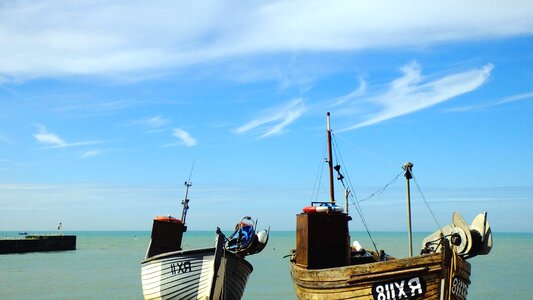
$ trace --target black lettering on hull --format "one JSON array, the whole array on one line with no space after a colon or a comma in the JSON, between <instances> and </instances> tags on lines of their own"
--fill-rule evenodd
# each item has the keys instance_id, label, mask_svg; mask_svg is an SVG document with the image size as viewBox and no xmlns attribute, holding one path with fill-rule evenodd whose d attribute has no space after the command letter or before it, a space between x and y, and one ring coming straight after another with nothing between
<instances>
[{"instance_id":1,"label":"black lettering on hull","mask_svg":"<svg viewBox=\"0 0 533 300\"><path fill-rule=\"evenodd\" d=\"M381 282L373 284L372 288L373 300L389 300L412 299L416 299L424 295L426 291L426 284L422 277L410 277L406 278L398 279L393 281Z\"/></svg>"},{"instance_id":2,"label":"black lettering on hull","mask_svg":"<svg viewBox=\"0 0 533 300\"><path fill-rule=\"evenodd\" d=\"M189 261L185 261L183 262L171 263L170 266L171 273L172 275L181 274L187 273L192 271L191 264L191 262Z\"/></svg>"}]
</instances>

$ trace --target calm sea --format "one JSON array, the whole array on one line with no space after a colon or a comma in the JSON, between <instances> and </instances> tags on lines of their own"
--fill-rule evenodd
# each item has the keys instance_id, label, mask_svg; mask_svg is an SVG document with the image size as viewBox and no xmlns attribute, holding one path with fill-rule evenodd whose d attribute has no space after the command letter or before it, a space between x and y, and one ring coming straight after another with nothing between
<instances>
[{"instance_id":1,"label":"calm sea","mask_svg":"<svg viewBox=\"0 0 533 300\"><path fill-rule=\"evenodd\" d=\"M142 299L142 292L140 280L140 263L144 256L149 240L150 232L74 232L78 237L76 251L0 255L0 299ZM533 299L533 234L505 233L493 233L494 247L488 256L482 256L471 259L472 269L472 284L469 289L469 299ZM295 232L271 232L270 240L266 249L262 253L246 258L255 266L244 293L244 299L295 299L289 271L289 260L285 257L295 246ZM384 249L393 256L403 257L407 255L407 238L405 233L375 233L373 237L379 249ZM208 247L212 245L215 232L199 232L189 231L184 238L184 248ZM357 239L367 248L371 248L366 233L352 232L352 240ZM414 234L414 246L417 250L425 234ZM12 232L0 232L0 237L13 236L17 234Z\"/></svg>"}]
</instances>

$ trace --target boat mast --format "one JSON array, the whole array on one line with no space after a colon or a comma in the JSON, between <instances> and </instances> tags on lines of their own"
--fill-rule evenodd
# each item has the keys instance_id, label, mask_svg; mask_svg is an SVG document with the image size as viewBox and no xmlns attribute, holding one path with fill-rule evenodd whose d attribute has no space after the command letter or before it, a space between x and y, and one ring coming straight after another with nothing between
<instances>
[{"instance_id":1,"label":"boat mast","mask_svg":"<svg viewBox=\"0 0 533 300\"><path fill-rule=\"evenodd\" d=\"M188 180L184 182L185 188L185 194L184 198L181 203L182 203L183 207L181 220L183 224L184 225L185 225L186 217L189 207L188 202L189 204L188 193L189 187L192 186L191 179L192 174L194 167L194 161L193 163L190 172Z\"/></svg>"},{"instance_id":2,"label":"boat mast","mask_svg":"<svg viewBox=\"0 0 533 300\"><path fill-rule=\"evenodd\" d=\"M334 191L333 168L332 155L332 149L330 121L330 112L327 112L327 133L328 153L328 163L329 173L330 193L330 202L331 204L335 204Z\"/></svg>"},{"instance_id":3,"label":"boat mast","mask_svg":"<svg viewBox=\"0 0 533 300\"><path fill-rule=\"evenodd\" d=\"M186 189L185 190L185 196L181 203L182 203L183 207L181 220L184 225L185 225L185 221L188 208L189 210L188 202L189 204L188 194L188 190L191 185L192 187L192 183L189 181L185 181L184 186L185 184Z\"/></svg>"},{"instance_id":4,"label":"boat mast","mask_svg":"<svg viewBox=\"0 0 533 300\"><path fill-rule=\"evenodd\" d=\"M411 216L410 195L410 179L412 179L412 170L413 164L410 162L406 162L403 167L405 171L404 175L406 179L406 191L407 209L408 229L409 251L409 256L411 257L413 256L412 243L412 237L411 220Z\"/></svg>"}]
</instances>

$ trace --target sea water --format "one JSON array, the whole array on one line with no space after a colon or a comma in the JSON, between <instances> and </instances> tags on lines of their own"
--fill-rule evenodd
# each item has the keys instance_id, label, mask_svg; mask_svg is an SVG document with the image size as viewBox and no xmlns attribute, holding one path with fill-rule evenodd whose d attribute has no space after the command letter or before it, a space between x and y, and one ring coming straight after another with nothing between
<instances>
[{"instance_id":1,"label":"sea water","mask_svg":"<svg viewBox=\"0 0 533 300\"><path fill-rule=\"evenodd\" d=\"M140 274L140 264L144 257L150 238L150 232L129 232L64 232L77 235L77 250L73 251L0 255L0 299L142 299L142 292ZM533 299L533 233L493 233L494 247L489 255L476 257L469 260L472 265L471 285L468 291L468 299ZM290 276L288 255L295 245L295 232L274 232L270 236L268 246L260 253L246 258L254 267L245 290L243 299L295 299L293 287ZM388 254L398 257L407 257L407 233L382 232L371 235L378 249L385 249ZM212 246L215 234L211 232L188 231L184 236L183 247L187 249ZM373 243L364 232L351 232L351 240L358 240L366 249L374 249ZM416 232L413 236L413 247L417 253L421 242L425 234ZM13 236L18 234L11 232L0 232L0 237Z\"/></svg>"}]
</instances>

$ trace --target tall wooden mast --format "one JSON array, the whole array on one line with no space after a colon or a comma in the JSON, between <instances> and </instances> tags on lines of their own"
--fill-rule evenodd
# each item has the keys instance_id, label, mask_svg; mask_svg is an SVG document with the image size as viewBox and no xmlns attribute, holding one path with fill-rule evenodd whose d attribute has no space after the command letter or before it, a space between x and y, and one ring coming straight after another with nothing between
<instances>
[{"instance_id":1,"label":"tall wooden mast","mask_svg":"<svg viewBox=\"0 0 533 300\"><path fill-rule=\"evenodd\" d=\"M413 164L410 162L406 162L403 167L405 171L406 184L407 212L408 229L409 251L409 257L413 257L412 242L412 238L411 219L411 215L410 194L410 179L412 179L412 170Z\"/></svg>"},{"instance_id":2,"label":"tall wooden mast","mask_svg":"<svg viewBox=\"0 0 533 300\"><path fill-rule=\"evenodd\" d=\"M327 133L328 155L328 159L327 159L329 171L330 196L330 200L331 204L335 204L334 189L333 169L332 152L332 147L330 121L330 112L327 112Z\"/></svg>"},{"instance_id":3,"label":"tall wooden mast","mask_svg":"<svg viewBox=\"0 0 533 300\"><path fill-rule=\"evenodd\" d=\"M330 194L330 202L311 202L311 207L305 208L319 208L323 210L319 211L306 211L305 209L300 213L296 215L296 237L295 264L306 269L319 269L340 267L349 265L351 260L350 241L348 222L351 218L346 214L338 211L339 207L335 207L333 172L338 167L333 167L332 150L332 134L330 126L330 114L328 111L327 116L327 131L328 157L326 158L329 168ZM326 213L323 209L327 209Z\"/></svg>"}]
</instances>

